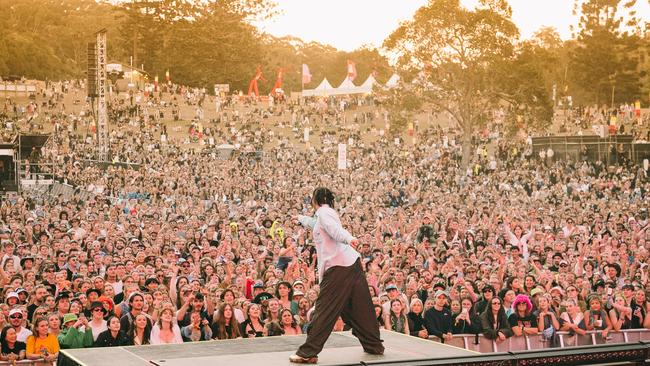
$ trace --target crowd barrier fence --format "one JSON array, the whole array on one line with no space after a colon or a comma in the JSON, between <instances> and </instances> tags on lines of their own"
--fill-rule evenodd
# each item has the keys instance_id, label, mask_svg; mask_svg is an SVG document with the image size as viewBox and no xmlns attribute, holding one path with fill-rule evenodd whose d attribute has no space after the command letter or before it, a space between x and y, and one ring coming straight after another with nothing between
<instances>
[{"instance_id":1,"label":"crowd barrier fence","mask_svg":"<svg viewBox=\"0 0 650 366\"><path fill-rule=\"evenodd\" d=\"M42 359L31 360L23 359L25 360L14 361L16 362L6 361L0 361L0 366L9 366L7 365L14 366L36 366L53 365L53 363L51 362L46 362Z\"/></svg>"},{"instance_id":2,"label":"crowd barrier fence","mask_svg":"<svg viewBox=\"0 0 650 366\"><path fill-rule=\"evenodd\" d=\"M636 343L641 342L650 342L650 329L631 329L633 330L610 331L606 339L602 338L601 331L589 331L584 335L571 334L568 332L557 332L557 337L554 341L543 339L542 334L515 336L511 337L501 342L485 338L482 334L477 335L473 334L455 334L451 340L445 341L446 344L473 351L482 353L505 352L534 350L556 348L563 348L581 346L590 346L606 344ZM438 337L429 337L430 340L439 342Z\"/></svg>"}]
</instances>

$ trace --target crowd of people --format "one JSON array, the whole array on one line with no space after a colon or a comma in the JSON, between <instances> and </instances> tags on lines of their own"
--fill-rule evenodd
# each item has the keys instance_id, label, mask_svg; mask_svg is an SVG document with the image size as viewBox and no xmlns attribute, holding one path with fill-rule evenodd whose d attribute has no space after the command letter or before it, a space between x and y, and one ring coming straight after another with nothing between
<instances>
[{"instance_id":1,"label":"crowd of people","mask_svg":"<svg viewBox=\"0 0 650 366\"><path fill-rule=\"evenodd\" d=\"M53 163L53 175L90 196L7 196L0 205L1 281L3 288L0 315L2 359L56 359L59 349L196 342L205 340L298 335L308 331L319 289L318 259L310 236L297 221L298 215L313 215L309 197L315 187L328 186L334 193L343 225L356 237L378 321L384 329L445 342L456 334L482 334L499 342L513 336L538 334L553 343L558 330L579 334L597 329L605 339L612 330L650 328L649 280L648 171L630 161L613 167L597 161L540 161L527 151L526 140L503 140L473 157L470 169L461 169L460 137L438 126L420 125L415 132L416 144L399 143L387 131L377 132L383 114L370 105L360 110L341 110L339 102L313 101L303 104L241 107L238 102L219 103L219 119L200 121L202 138L241 145L230 159L220 159L209 149L186 148L183 138L160 138L173 128L171 122L155 118L144 123L140 112L113 113L126 119L125 128L111 130L111 151L115 161L137 164L88 165L95 142L78 131L67 113L51 114L51 124L59 124L40 158ZM178 90L166 103L213 103ZM337 170L336 143L348 143L347 170ZM312 145L298 144L305 126L310 128ZM334 330L349 329L341 318Z\"/></svg>"}]
</instances>

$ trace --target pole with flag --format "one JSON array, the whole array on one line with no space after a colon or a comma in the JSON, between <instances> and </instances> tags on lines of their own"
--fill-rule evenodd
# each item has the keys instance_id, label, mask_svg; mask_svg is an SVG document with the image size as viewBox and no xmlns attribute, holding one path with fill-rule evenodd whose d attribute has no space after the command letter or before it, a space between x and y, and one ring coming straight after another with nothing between
<instances>
[{"instance_id":1,"label":"pole with flag","mask_svg":"<svg viewBox=\"0 0 650 366\"><path fill-rule=\"evenodd\" d=\"M304 90L304 85L310 83L312 78L309 68L307 64L302 64L302 90Z\"/></svg>"}]
</instances>

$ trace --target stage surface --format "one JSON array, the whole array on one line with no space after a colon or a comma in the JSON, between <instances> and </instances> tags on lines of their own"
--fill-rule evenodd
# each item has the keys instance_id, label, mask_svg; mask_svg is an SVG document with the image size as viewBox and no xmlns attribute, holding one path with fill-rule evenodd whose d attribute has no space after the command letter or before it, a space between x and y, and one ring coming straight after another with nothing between
<instances>
[{"instance_id":1,"label":"stage surface","mask_svg":"<svg viewBox=\"0 0 650 366\"><path fill-rule=\"evenodd\" d=\"M155 345L132 347L94 348L62 350L58 365L63 366L79 365L96 366L136 366L148 365L171 366L258 365L271 366L295 365L287 360L304 341L306 336L282 336L265 338L199 342L174 345ZM437 358L445 358L477 355L477 353L459 348L396 333L382 330L381 334L386 350L383 356L365 354L357 339L349 332L333 333L330 337L319 357L318 365L358 365L362 362L383 361L401 361Z\"/></svg>"}]
</instances>

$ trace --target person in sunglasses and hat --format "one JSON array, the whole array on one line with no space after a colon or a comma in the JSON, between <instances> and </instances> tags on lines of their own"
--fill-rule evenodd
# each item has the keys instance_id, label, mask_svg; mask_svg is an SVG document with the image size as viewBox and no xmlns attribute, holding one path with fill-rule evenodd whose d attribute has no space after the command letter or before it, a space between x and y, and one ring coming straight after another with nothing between
<instances>
[{"instance_id":1,"label":"person in sunglasses and hat","mask_svg":"<svg viewBox=\"0 0 650 366\"><path fill-rule=\"evenodd\" d=\"M91 320L88 323L88 325L92 331L93 337L93 341L96 341L100 333L108 329L107 322L104 318L106 317L107 313L103 303L99 301L93 301L90 305Z\"/></svg>"},{"instance_id":2,"label":"person in sunglasses and hat","mask_svg":"<svg viewBox=\"0 0 650 366\"><path fill-rule=\"evenodd\" d=\"M314 190L311 203L316 212L314 217L298 216L298 220L303 226L312 230L315 246L317 251L320 292L316 301L314 317L308 329L306 341L289 360L295 363L316 363L320 352L330 335L340 315L352 328L353 333L360 341L365 352L380 355L384 353L384 347L380 338L379 325L376 318L366 278L361 263L360 255L356 250L358 242L342 225L339 217L334 208L334 194L327 188L321 187Z\"/></svg>"}]
</instances>

